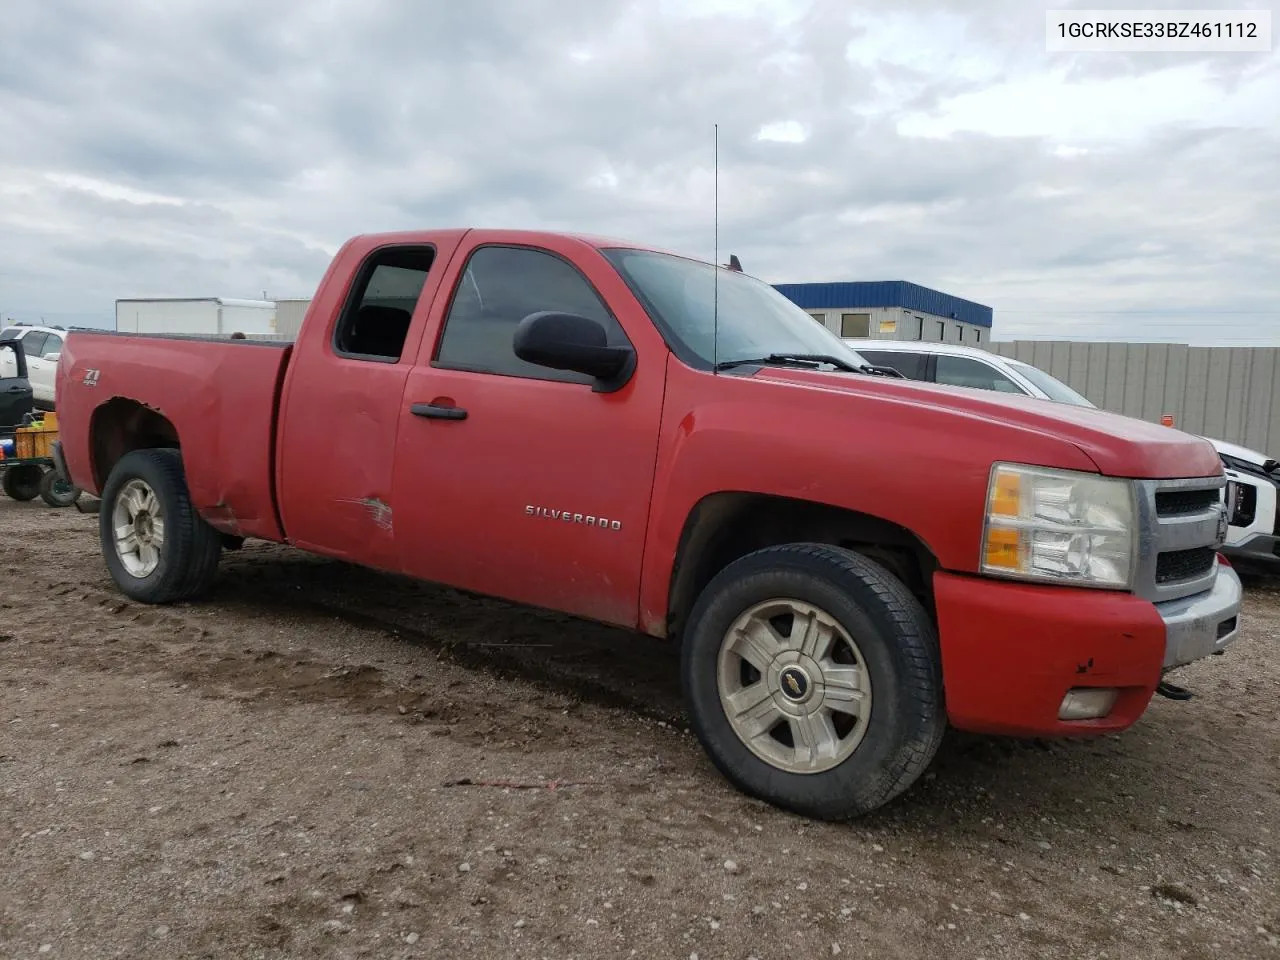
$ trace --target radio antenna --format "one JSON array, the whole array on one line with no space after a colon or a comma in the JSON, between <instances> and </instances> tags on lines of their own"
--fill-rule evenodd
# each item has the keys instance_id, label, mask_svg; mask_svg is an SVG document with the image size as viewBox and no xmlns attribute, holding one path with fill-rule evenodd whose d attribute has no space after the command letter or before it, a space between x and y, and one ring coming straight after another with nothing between
<instances>
[{"instance_id":1,"label":"radio antenna","mask_svg":"<svg viewBox=\"0 0 1280 960\"><path fill-rule=\"evenodd\" d=\"M714 258L713 265L713 374L718 373L718 276L719 272L718 247L718 122L714 127L713 201Z\"/></svg>"}]
</instances>

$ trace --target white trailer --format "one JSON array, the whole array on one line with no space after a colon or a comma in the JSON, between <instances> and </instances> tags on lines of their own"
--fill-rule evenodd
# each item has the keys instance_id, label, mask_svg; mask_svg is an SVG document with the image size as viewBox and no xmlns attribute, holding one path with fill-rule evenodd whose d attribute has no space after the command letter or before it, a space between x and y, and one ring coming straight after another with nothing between
<instances>
[{"instance_id":1,"label":"white trailer","mask_svg":"<svg viewBox=\"0 0 1280 960\"><path fill-rule=\"evenodd\" d=\"M120 299L116 301L116 331L130 333L228 336L236 332L258 336L275 334L276 307L273 301L213 297L209 298L172 298Z\"/></svg>"}]
</instances>

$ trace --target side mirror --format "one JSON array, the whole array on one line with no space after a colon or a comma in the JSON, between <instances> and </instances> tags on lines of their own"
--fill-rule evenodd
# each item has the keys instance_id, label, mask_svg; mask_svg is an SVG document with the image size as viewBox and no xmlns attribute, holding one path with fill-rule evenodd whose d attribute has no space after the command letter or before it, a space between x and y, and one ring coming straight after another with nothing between
<instances>
[{"instance_id":1,"label":"side mirror","mask_svg":"<svg viewBox=\"0 0 1280 960\"><path fill-rule=\"evenodd\" d=\"M545 367L582 373L597 380L595 392L611 392L625 384L635 367L635 352L629 345L609 346L606 329L596 321L582 316L554 311L541 311L530 314L520 321L513 336L513 348L517 357L527 362Z\"/></svg>"},{"instance_id":2,"label":"side mirror","mask_svg":"<svg viewBox=\"0 0 1280 960\"><path fill-rule=\"evenodd\" d=\"M51 362L58 362L60 358L60 352L56 352L43 356L45 357L41 358Z\"/></svg>"}]
</instances>

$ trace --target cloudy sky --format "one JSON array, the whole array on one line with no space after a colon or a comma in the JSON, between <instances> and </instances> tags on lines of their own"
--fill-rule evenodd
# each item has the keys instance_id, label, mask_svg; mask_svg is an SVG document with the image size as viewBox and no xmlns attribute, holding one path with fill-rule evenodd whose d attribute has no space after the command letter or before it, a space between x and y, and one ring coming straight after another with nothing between
<instances>
[{"instance_id":1,"label":"cloudy sky","mask_svg":"<svg viewBox=\"0 0 1280 960\"><path fill-rule=\"evenodd\" d=\"M721 253L738 253L748 271L771 281L907 279L995 306L997 335L1280 344L1280 52L1233 54L1046 54L1044 10L1073 5L1032 0L901 0L895 5L829 0L49 0L0 0L0 315L53 322L110 324L118 296L309 296L333 251L349 234L387 229L465 225L563 228L625 236L709 258L712 254L712 127L720 124ZM1084 7L1208 7L1214 4L1094 0ZM1275 8L1277 0L1237 0L1231 7Z\"/></svg>"}]
</instances>

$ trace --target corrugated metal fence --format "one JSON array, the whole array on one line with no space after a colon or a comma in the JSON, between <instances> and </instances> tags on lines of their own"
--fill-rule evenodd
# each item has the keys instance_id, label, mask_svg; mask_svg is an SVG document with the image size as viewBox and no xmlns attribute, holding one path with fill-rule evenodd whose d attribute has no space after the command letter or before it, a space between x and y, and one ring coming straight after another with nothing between
<instances>
[{"instance_id":1,"label":"corrugated metal fence","mask_svg":"<svg viewBox=\"0 0 1280 960\"><path fill-rule=\"evenodd\" d=\"M1173 415L1175 426L1188 432L1240 444L1275 456L1280 449L1280 390L1276 386L1280 348L1244 347L1193 347L1181 344L1045 341L993 341L985 346L994 352L1035 365L1070 385L1099 407L1158 423L1163 415Z\"/></svg>"}]
</instances>

